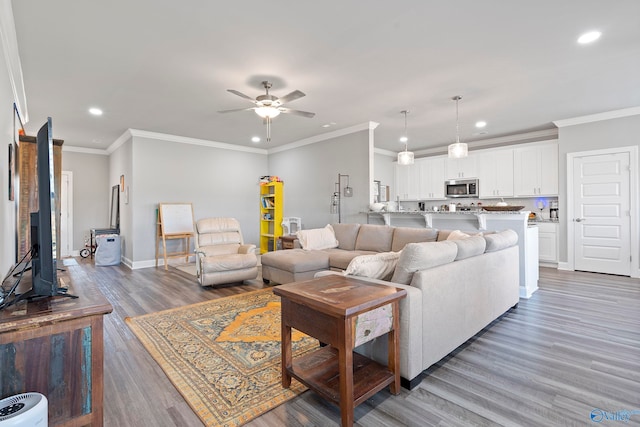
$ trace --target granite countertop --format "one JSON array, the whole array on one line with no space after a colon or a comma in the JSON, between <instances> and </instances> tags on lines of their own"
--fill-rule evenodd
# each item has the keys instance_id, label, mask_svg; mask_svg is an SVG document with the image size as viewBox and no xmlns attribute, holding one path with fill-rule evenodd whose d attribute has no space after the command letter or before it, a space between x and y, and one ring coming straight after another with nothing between
<instances>
[{"instance_id":1,"label":"granite countertop","mask_svg":"<svg viewBox=\"0 0 640 427\"><path fill-rule=\"evenodd\" d=\"M453 212L445 211L416 211L369 211L364 213L371 214L385 214L389 213L394 214L417 214L422 215L426 214L449 215L467 214L474 215L479 214L498 215L511 214L509 215L518 214L528 214L530 211L523 210L519 211L488 211L480 210L458 211Z\"/></svg>"}]
</instances>

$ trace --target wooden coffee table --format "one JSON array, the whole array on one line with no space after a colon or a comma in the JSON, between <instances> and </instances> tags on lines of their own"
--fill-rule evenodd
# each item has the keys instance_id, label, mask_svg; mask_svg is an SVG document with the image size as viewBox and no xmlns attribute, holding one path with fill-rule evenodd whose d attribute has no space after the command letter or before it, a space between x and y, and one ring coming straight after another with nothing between
<instances>
[{"instance_id":1,"label":"wooden coffee table","mask_svg":"<svg viewBox=\"0 0 640 427\"><path fill-rule=\"evenodd\" d=\"M340 405L342 426L352 426L355 407L388 385L392 394L398 394L400 390L399 355L399 300L407 295L405 290L383 285L374 284L340 275L330 275L311 280L292 283L274 287L274 293L282 298L282 387L289 388L292 376L328 400ZM353 351L355 347L384 333L388 334L388 365L384 366ZM291 331L292 327L315 338L327 345L293 360L292 354Z\"/></svg>"}]
</instances>

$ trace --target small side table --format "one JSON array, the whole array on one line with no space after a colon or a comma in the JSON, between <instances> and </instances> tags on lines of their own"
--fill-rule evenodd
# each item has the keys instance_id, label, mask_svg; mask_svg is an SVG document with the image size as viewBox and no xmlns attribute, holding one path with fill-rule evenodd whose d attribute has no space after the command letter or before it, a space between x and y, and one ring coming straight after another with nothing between
<instances>
[{"instance_id":1,"label":"small side table","mask_svg":"<svg viewBox=\"0 0 640 427\"><path fill-rule=\"evenodd\" d=\"M295 235L282 235L284 236L280 236L281 243L281 247L283 250L288 249L294 249L295 247L295 241L297 240L297 236Z\"/></svg>"},{"instance_id":2,"label":"small side table","mask_svg":"<svg viewBox=\"0 0 640 427\"><path fill-rule=\"evenodd\" d=\"M352 426L354 421L353 411L355 407L388 385L392 394L398 394L400 390L399 355L399 300L407 295L405 290L337 275L330 275L307 281L291 283L274 287L273 292L281 297L282 357L282 384L286 389L290 386L292 376L328 400L340 406L342 426ZM388 365L384 366L353 351L356 346L386 333L388 336ZM291 327L316 338L327 345L293 360L292 356Z\"/></svg>"}]
</instances>

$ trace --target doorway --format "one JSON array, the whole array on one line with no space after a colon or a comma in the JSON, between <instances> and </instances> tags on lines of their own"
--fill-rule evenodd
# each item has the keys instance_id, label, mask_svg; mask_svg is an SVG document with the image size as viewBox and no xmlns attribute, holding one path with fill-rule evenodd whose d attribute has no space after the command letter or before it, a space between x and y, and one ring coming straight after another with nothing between
<instances>
[{"instance_id":1,"label":"doorway","mask_svg":"<svg viewBox=\"0 0 640 427\"><path fill-rule=\"evenodd\" d=\"M60 240L58 248L59 248L61 258L72 256L73 246L73 173L70 171L62 171L61 177L60 212Z\"/></svg>"},{"instance_id":2,"label":"doorway","mask_svg":"<svg viewBox=\"0 0 640 427\"><path fill-rule=\"evenodd\" d=\"M638 199L632 196L633 181L636 177L632 176L631 165L632 159L637 159L637 149L632 147L568 154L568 194L567 207L569 211L567 217L569 256L575 270L632 276L633 259L632 254L637 251L637 244L631 236L637 236L638 231L631 216Z\"/></svg>"}]
</instances>

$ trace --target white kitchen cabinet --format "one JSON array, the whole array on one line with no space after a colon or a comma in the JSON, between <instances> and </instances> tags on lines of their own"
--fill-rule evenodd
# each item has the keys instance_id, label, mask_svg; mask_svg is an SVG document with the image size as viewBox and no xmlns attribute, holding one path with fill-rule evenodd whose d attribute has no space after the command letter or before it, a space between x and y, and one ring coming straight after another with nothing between
<instances>
[{"instance_id":1,"label":"white kitchen cabinet","mask_svg":"<svg viewBox=\"0 0 640 427\"><path fill-rule=\"evenodd\" d=\"M444 191L445 169L445 162L446 158L443 155L438 157L432 157L416 160L416 164L419 164L420 173L419 196L419 200L441 200L445 199Z\"/></svg>"},{"instance_id":2,"label":"white kitchen cabinet","mask_svg":"<svg viewBox=\"0 0 640 427\"><path fill-rule=\"evenodd\" d=\"M418 200L419 196L420 170L419 162L412 165L395 165L396 187L396 194L399 200Z\"/></svg>"},{"instance_id":3,"label":"white kitchen cabinet","mask_svg":"<svg viewBox=\"0 0 640 427\"><path fill-rule=\"evenodd\" d=\"M558 263L558 238L557 234L558 223L537 223L539 240L539 261L543 262Z\"/></svg>"},{"instance_id":4,"label":"white kitchen cabinet","mask_svg":"<svg viewBox=\"0 0 640 427\"><path fill-rule=\"evenodd\" d=\"M511 147L506 149L500 149L484 151L479 154L478 161L479 197L488 199L492 198L513 197L514 193L514 151Z\"/></svg>"},{"instance_id":5,"label":"white kitchen cabinet","mask_svg":"<svg viewBox=\"0 0 640 427\"><path fill-rule=\"evenodd\" d=\"M558 147L556 142L546 142L544 143L527 144L526 146L514 148L514 195L523 197L550 196L558 196Z\"/></svg>"},{"instance_id":6,"label":"white kitchen cabinet","mask_svg":"<svg viewBox=\"0 0 640 427\"><path fill-rule=\"evenodd\" d=\"M446 179L471 178L476 178L478 173L477 168L477 154L469 153L468 157L452 159L448 158L446 160Z\"/></svg>"}]
</instances>

